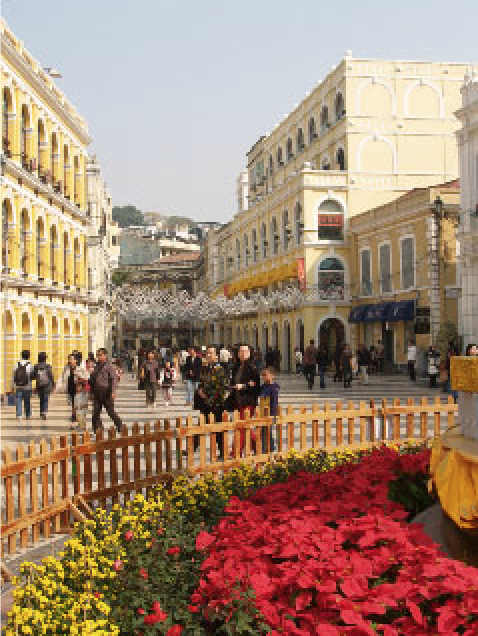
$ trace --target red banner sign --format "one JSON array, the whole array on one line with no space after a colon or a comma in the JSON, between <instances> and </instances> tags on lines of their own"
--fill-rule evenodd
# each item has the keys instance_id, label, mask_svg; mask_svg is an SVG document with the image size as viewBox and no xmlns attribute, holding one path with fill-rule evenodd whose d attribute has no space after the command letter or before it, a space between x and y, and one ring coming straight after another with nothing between
<instances>
[{"instance_id":1,"label":"red banner sign","mask_svg":"<svg viewBox=\"0 0 478 636\"><path fill-rule=\"evenodd\" d=\"M224 296L228 296L229 285L225 284L223 290Z\"/></svg>"},{"instance_id":2,"label":"red banner sign","mask_svg":"<svg viewBox=\"0 0 478 636\"><path fill-rule=\"evenodd\" d=\"M305 273L305 266L304 259L302 258L297 260L297 272L299 284L300 291L304 291L306 286Z\"/></svg>"},{"instance_id":3,"label":"red banner sign","mask_svg":"<svg viewBox=\"0 0 478 636\"><path fill-rule=\"evenodd\" d=\"M343 226L343 214L318 214L318 226L328 226L339 227Z\"/></svg>"}]
</instances>

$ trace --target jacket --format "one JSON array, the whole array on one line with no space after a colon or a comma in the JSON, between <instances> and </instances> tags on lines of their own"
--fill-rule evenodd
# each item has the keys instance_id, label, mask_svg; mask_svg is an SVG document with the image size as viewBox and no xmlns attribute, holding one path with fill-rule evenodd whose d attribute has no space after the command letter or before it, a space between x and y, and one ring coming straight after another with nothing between
<instances>
[{"instance_id":1,"label":"jacket","mask_svg":"<svg viewBox=\"0 0 478 636\"><path fill-rule=\"evenodd\" d=\"M238 377L240 369L240 365L235 366L232 373L233 384L242 384L243 388L238 390L233 388L230 399L232 408L239 410L247 407L256 408L260 387L260 376L255 366L250 360L246 360L243 367L240 379ZM254 386L249 386L249 382L254 382Z\"/></svg>"},{"instance_id":2,"label":"jacket","mask_svg":"<svg viewBox=\"0 0 478 636\"><path fill-rule=\"evenodd\" d=\"M199 382L201 373L202 365L202 359L197 356L188 356L185 366L185 373L186 379L195 382Z\"/></svg>"},{"instance_id":3,"label":"jacket","mask_svg":"<svg viewBox=\"0 0 478 636\"><path fill-rule=\"evenodd\" d=\"M317 353L317 364L319 368L326 368L328 363L328 358L327 353L324 349L319 349Z\"/></svg>"},{"instance_id":4,"label":"jacket","mask_svg":"<svg viewBox=\"0 0 478 636\"><path fill-rule=\"evenodd\" d=\"M142 367L142 372L144 369L144 380L146 384L155 384L158 380L158 372L159 366L156 360L147 360Z\"/></svg>"},{"instance_id":5,"label":"jacket","mask_svg":"<svg viewBox=\"0 0 478 636\"><path fill-rule=\"evenodd\" d=\"M37 384L36 388L38 393L49 393L52 391L54 383L54 378L52 368L50 365L45 362L34 365L33 376L37 380ZM38 374L40 370L46 370L48 377L49 381L48 385L43 386L39 386L38 381Z\"/></svg>"},{"instance_id":6,"label":"jacket","mask_svg":"<svg viewBox=\"0 0 478 636\"><path fill-rule=\"evenodd\" d=\"M109 360L108 360L102 364L98 362L94 370L91 375L90 381L92 385L92 389L93 393L102 392L109 390L113 393L115 392L117 384L117 372Z\"/></svg>"},{"instance_id":7,"label":"jacket","mask_svg":"<svg viewBox=\"0 0 478 636\"><path fill-rule=\"evenodd\" d=\"M303 358L303 362L305 366L313 366L315 367L317 355L317 350L314 345L310 345L306 348L305 353Z\"/></svg>"},{"instance_id":8,"label":"jacket","mask_svg":"<svg viewBox=\"0 0 478 636\"><path fill-rule=\"evenodd\" d=\"M260 397L265 398L269 398L269 412L271 416L276 416L278 413L279 389L280 389L279 385L275 382L271 384L263 384L260 389Z\"/></svg>"},{"instance_id":9,"label":"jacket","mask_svg":"<svg viewBox=\"0 0 478 636\"><path fill-rule=\"evenodd\" d=\"M15 366L13 370L12 377L12 385L15 389L24 390L32 390L32 381L34 378L34 368L30 361L24 360L20 360ZM15 372L18 366L28 365L27 366L28 381L27 385L17 387L15 383Z\"/></svg>"}]
</instances>

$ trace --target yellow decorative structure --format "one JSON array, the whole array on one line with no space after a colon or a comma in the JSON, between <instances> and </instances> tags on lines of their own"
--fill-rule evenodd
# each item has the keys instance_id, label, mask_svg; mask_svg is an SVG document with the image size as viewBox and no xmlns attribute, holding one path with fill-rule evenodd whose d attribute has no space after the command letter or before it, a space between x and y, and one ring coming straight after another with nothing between
<instances>
[{"instance_id":1,"label":"yellow decorative structure","mask_svg":"<svg viewBox=\"0 0 478 636\"><path fill-rule=\"evenodd\" d=\"M470 393L478 393L478 358L470 357L455 356L450 359L451 387L457 391L462 391Z\"/></svg>"}]
</instances>

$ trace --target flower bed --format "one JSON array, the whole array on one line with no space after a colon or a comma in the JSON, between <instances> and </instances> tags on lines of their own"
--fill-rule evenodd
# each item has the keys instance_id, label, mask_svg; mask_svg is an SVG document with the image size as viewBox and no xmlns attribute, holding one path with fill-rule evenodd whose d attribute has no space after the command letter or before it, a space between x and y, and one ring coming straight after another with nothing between
<instances>
[{"instance_id":1,"label":"flower bed","mask_svg":"<svg viewBox=\"0 0 478 636\"><path fill-rule=\"evenodd\" d=\"M478 595L475 570L441 557L417 526L407 526L403 520L423 496L412 501L416 484L426 480L428 450L406 455L385 448L372 452L326 454L315 450L302 457L295 454L260 469L245 466L219 478L207 477L194 481L178 478L170 491L158 489L150 502L139 496L125 510L116 506L109 515L100 510L92 521L78 525L59 559L47 558L40 567L25 563L15 593L15 603L6 628L6 634L184 634L379 634L478 633Z\"/></svg>"}]
</instances>

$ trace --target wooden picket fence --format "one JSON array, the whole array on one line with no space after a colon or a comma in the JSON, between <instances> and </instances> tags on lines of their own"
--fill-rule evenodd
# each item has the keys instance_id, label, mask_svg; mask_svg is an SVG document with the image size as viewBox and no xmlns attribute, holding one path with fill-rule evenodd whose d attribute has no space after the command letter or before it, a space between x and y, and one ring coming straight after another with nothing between
<instances>
[{"instance_id":1,"label":"wooden picket fence","mask_svg":"<svg viewBox=\"0 0 478 636\"><path fill-rule=\"evenodd\" d=\"M19 445L14 454L8 449L2 451L1 479L3 488L1 533L2 555L14 553L56 533L69 531L73 520L83 519L91 515L95 506L106 507L115 503L123 504L136 493L146 493L158 483L170 482L178 473L192 476L210 473L224 473L243 463L261 464L284 455L293 449L302 452L312 449L356 448L381 443L396 443L436 436L454 425L457 408L451 397L443 403L438 396L433 402L423 397L417 404L410 398L403 405L398 398L390 403L384 400L378 405L373 401L358 404L337 402L334 409L331 405L282 409L275 418L268 416L268 408L257 409L253 416L240 421L238 412L231 415L224 413L222 422L189 416L156 421L153 425L146 423L142 431L136 422L130 432L125 426L119 436L113 427L106 435L98 430L94 440L89 432L66 435L39 443L39 450L34 442L29 442L26 454L23 445ZM275 448L271 452L269 432L272 428ZM261 429L266 431L264 446L262 440ZM217 441L221 442L218 453Z\"/></svg>"}]
</instances>

